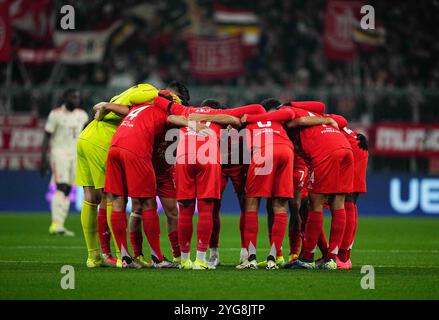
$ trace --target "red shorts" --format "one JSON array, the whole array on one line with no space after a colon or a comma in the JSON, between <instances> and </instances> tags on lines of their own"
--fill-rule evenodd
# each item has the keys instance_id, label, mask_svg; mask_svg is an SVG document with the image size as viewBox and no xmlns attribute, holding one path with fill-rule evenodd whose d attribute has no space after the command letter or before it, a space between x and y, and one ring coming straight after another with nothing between
<instances>
[{"instance_id":1,"label":"red shorts","mask_svg":"<svg viewBox=\"0 0 439 320\"><path fill-rule=\"evenodd\" d=\"M353 183L354 167L353 154L351 149L340 149L333 152L327 157L311 167L309 174L309 182L308 186L309 192L325 194L333 194L337 193L341 194L346 193L351 193L353 189Z\"/></svg>"},{"instance_id":2,"label":"red shorts","mask_svg":"<svg viewBox=\"0 0 439 320\"><path fill-rule=\"evenodd\" d=\"M232 165L222 166L221 183L221 195L225 190L227 183L229 177L232 182L235 193L240 194L244 194L245 190L246 170L246 166L241 164L239 165Z\"/></svg>"},{"instance_id":3,"label":"red shorts","mask_svg":"<svg viewBox=\"0 0 439 320\"><path fill-rule=\"evenodd\" d=\"M294 190L302 190L306 184L304 183L307 181L308 175L308 169L307 165L303 162L296 163L295 161L294 165L293 174Z\"/></svg>"},{"instance_id":4,"label":"red shorts","mask_svg":"<svg viewBox=\"0 0 439 320\"><path fill-rule=\"evenodd\" d=\"M108 154L104 192L110 193L121 196L136 198L150 198L156 196L156 179L153 167L151 162L127 150L112 146Z\"/></svg>"},{"instance_id":5,"label":"red shorts","mask_svg":"<svg viewBox=\"0 0 439 320\"><path fill-rule=\"evenodd\" d=\"M291 147L282 144L273 145L273 151L272 155L265 154L264 160L259 152L253 155L252 160L247 173L246 188L246 196L251 197L274 197L293 198L294 194L293 189L293 161L294 153ZM260 152L264 155L264 151ZM273 161L266 161L270 159Z\"/></svg>"},{"instance_id":6,"label":"red shorts","mask_svg":"<svg viewBox=\"0 0 439 320\"><path fill-rule=\"evenodd\" d=\"M176 200L203 199L209 198L216 199L220 199L221 195L221 166L217 160L214 160L209 163L201 164L197 159L196 154L183 156L186 161L180 161L183 159L177 158L175 168L176 194Z\"/></svg>"},{"instance_id":7,"label":"red shorts","mask_svg":"<svg viewBox=\"0 0 439 320\"><path fill-rule=\"evenodd\" d=\"M360 153L358 152L354 152L354 171L353 188L353 192L358 193L364 193L367 191L366 182L366 177L368 158L368 153L365 151Z\"/></svg>"},{"instance_id":8,"label":"red shorts","mask_svg":"<svg viewBox=\"0 0 439 320\"><path fill-rule=\"evenodd\" d=\"M156 169L157 195L162 198L169 198L176 199L176 188L174 179L175 173L174 166L170 166L165 169L162 168Z\"/></svg>"}]
</instances>

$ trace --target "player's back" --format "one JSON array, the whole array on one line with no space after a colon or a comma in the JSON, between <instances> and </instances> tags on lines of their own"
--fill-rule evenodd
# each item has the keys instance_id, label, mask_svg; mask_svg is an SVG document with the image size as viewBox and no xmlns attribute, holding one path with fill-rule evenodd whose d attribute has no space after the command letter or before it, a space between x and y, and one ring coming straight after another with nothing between
<instances>
[{"instance_id":1,"label":"player's back","mask_svg":"<svg viewBox=\"0 0 439 320\"><path fill-rule=\"evenodd\" d=\"M121 117L111 111L100 121L94 120L84 129L79 138L82 139L87 140L95 145L105 149L109 148L112 138L116 130L122 119ZM151 100L157 95L157 89L149 84L138 84L109 99L111 103L119 104L129 106L141 104Z\"/></svg>"},{"instance_id":2,"label":"player's back","mask_svg":"<svg viewBox=\"0 0 439 320\"><path fill-rule=\"evenodd\" d=\"M112 140L111 146L116 146L128 150L137 154L142 157L152 158L152 156L154 143L157 137L164 135L167 123L167 113L151 104L144 104L132 108L129 114L124 119L116 131Z\"/></svg>"},{"instance_id":3,"label":"player's back","mask_svg":"<svg viewBox=\"0 0 439 320\"><path fill-rule=\"evenodd\" d=\"M293 141L300 151L302 156L308 161L312 160L317 161L324 158L329 155L334 151L342 148L351 149L350 145L339 129L329 125L316 125L312 126L295 128L291 131L293 139ZM295 112L296 118L312 116L319 117L323 117L321 115L297 108L292 108Z\"/></svg>"},{"instance_id":4,"label":"player's back","mask_svg":"<svg viewBox=\"0 0 439 320\"><path fill-rule=\"evenodd\" d=\"M61 106L51 111L47 120L45 128L46 131L52 134L51 139L51 149L53 152L59 150L65 153L76 154L76 146L78 137L88 120L88 115L84 110L77 108L71 111L67 110L66 106Z\"/></svg>"},{"instance_id":5,"label":"player's back","mask_svg":"<svg viewBox=\"0 0 439 320\"><path fill-rule=\"evenodd\" d=\"M257 121L259 122L251 123L247 124L246 128L248 129L246 136L247 144L250 148L262 148L270 144L276 145L277 144L282 144L290 146L292 148L292 144L281 122L273 121Z\"/></svg>"}]
</instances>

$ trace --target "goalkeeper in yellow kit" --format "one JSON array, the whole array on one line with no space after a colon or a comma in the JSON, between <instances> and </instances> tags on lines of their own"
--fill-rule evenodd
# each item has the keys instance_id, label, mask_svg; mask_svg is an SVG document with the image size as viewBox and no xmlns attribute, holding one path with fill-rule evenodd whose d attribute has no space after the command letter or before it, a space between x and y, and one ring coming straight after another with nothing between
<instances>
[{"instance_id":1,"label":"goalkeeper in yellow kit","mask_svg":"<svg viewBox=\"0 0 439 320\"><path fill-rule=\"evenodd\" d=\"M81 212L81 223L88 251L87 266L91 268L101 266L103 263L109 265L116 265L116 260L111 254L110 244L111 238L111 234L107 220L107 212L111 215L111 203L107 204L106 199L103 193L107 156L112 138L120 122L127 112L126 107L145 103L153 100L158 95L158 89L149 84L138 84L113 97L108 104L103 102L97 105L103 106L107 106L110 111L98 120L93 120L79 135L77 147L77 171L75 185L84 187L84 199ZM120 104L120 114L118 109Z\"/></svg>"}]
</instances>

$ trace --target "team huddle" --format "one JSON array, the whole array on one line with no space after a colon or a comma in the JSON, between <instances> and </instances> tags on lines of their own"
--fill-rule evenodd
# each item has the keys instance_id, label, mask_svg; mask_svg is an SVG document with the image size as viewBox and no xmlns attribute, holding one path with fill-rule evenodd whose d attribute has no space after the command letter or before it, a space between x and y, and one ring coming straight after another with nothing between
<instances>
[{"instance_id":1,"label":"team huddle","mask_svg":"<svg viewBox=\"0 0 439 320\"><path fill-rule=\"evenodd\" d=\"M366 191L367 142L364 136L347 128L347 120L339 115L325 114L325 104L315 101L295 101L283 104L274 98L267 99L259 103L233 108L223 108L217 100L205 99L199 107L189 106L189 92L182 83L174 82L161 91L150 84L140 84L130 88L106 102L94 105L95 119L79 134L77 146L76 185L84 187L84 200L81 213L81 221L88 252L87 267L109 265L124 268L175 268L201 270L215 269L220 263L219 249L221 197L228 180L232 181L241 210L239 229L241 240L241 251L236 269L251 269L264 268L352 269L350 255L357 228L357 196ZM267 218L270 247L262 262L257 262L258 213L261 198L267 198ZM158 195L167 218L168 235L173 255L171 260L163 255L160 242L160 228L156 199ZM332 214L329 242L323 230L323 210L326 205ZM196 255L191 257L191 241L193 233L193 215L197 209L198 215L196 230ZM142 228L151 249L151 259L146 259L142 252ZM287 229L290 247L288 262L284 259L282 245ZM126 206L129 197L132 201L132 211L127 222ZM315 261L315 250L318 246L322 257ZM116 251L113 257L110 244L113 239Z\"/></svg>"}]
</instances>

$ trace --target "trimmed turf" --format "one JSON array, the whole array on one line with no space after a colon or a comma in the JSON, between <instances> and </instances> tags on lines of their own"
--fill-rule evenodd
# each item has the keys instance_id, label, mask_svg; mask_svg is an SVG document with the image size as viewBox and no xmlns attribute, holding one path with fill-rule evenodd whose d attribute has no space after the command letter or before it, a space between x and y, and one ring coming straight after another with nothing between
<instances>
[{"instance_id":1,"label":"trimmed turf","mask_svg":"<svg viewBox=\"0 0 439 320\"><path fill-rule=\"evenodd\" d=\"M123 270L107 268L88 270L85 266L86 252L78 214L71 214L66 225L77 233L75 238L65 238L48 235L49 214L0 214L0 299L439 299L439 219L415 218L397 218L361 217L357 239L352 257L354 269L349 271L265 270L236 270L235 265L239 257L238 215L223 215L220 242L221 267L214 271L148 270ZM360 285L362 275L360 271L362 265L373 265L375 270L375 290L363 290ZM59 270L67 264L75 268L75 290L61 290L60 282L63 275ZM260 219L259 250L259 258L264 258L268 251L265 217ZM162 218L162 245L166 256L171 257L165 225ZM286 252L288 247L287 239L284 244Z\"/></svg>"}]
</instances>

